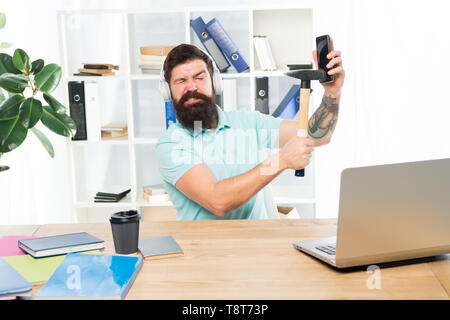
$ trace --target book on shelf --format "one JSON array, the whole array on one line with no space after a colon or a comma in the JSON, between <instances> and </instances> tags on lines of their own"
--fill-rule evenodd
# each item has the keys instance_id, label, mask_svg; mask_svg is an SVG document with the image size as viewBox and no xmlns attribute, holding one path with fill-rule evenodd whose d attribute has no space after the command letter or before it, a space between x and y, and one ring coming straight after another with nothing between
<instances>
[{"instance_id":1,"label":"book on shelf","mask_svg":"<svg viewBox=\"0 0 450 320\"><path fill-rule=\"evenodd\" d=\"M148 203L154 203L169 202L170 200L170 198L168 194L150 195L145 192L143 192L142 197L143 195L143 200Z\"/></svg>"},{"instance_id":2,"label":"book on shelf","mask_svg":"<svg viewBox=\"0 0 450 320\"><path fill-rule=\"evenodd\" d=\"M149 195L156 195L167 194L164 184L155 184L153 185L147 185L143 186L143 192L147 193Z\"/></svg>"},{"instance_id":3,"label":"book on shelf","mask_svg":"<svg viewBox=\"0 0 450 320\"><path fill-rule=\"evenodd\" d=\"M170 235L167 236L155 237L143 239L140 239L138 243L138 248L140 252L145 260L156 259L160 259L181 256L185 255L183 251L175 239Z\"/></svg>"},{"instance_id":4,"label":"book on shelf","mask_svg":"<svg viewBox=\"0 0 450 320\"><path fill-rule=\"evenodd\" d=\"M299 61L297 62L290 62L286 64L286 67L290 70L309 69L313 69L313 63L310 61Z\"/></svg>"},{"instance_id":5,"label":"book on shelf","mask_svg":"<svg viewBox=\"0 0 450 320\"><path fill-rule=\"evenodd\" d=\"M21 275L6 261L0 256L0 300L7 299L14 299L20 296L29 295L32 289L32 285Z\"/></svg>"},{"instance_id":6,"label":"book on shelf","mask_svg":"<svg viewBox=\"0 0 450 320\"><path fill-rule=\"evenodd\" d=\"M114 186L104 187L101 189L102 191L97 192L94 198L94 202L118 202L126 196L131 190L132 189L126 186L112 185Z\"/></svg>"},{"instance_id":7,"label":"book on shelf","mask_svg":"<svg viewBox=\"0 0 450 320\"><path fill-rule=\"evenodd\" d=\"M120 70L119 65L108 64L94 63L82 63L84 69L97 69Z\"/></svg>"},{"instance_id":8,"label":"book on shelf","mask_svg":"<svg viewBox=\"0 0 450 320\"><path fill-rule=\"evenodd\" d=\"M27 253L36 258L41 257L45 257L64 254L68 253L100 249L104 249L104 241L86 232L81 232L79 233L66 234L60 235L43 237L32 239L19 240L18 243L19 248L23 250Z\"/></svg>"},{"instance_id":9,"label":"book on shelf","mask_svg":"<svg viewBox=\"0 0 450 320\"><path fill-rule=\"evenodd\" d=\"M255 48L256 53L261 69L261 70L270 71L276 70L277 68L272 52L267 36L255 36L253 37Z\"/></svg>"},{"instance_id":10,"label":"book on shelf","mask_svg":"<svg viewBox=\"0 0 450 320\"><path fill-rule=\"evenodd\" d=\"M127 123L123 121L113 121L101 127L101 137L106 139L110 138L114 138L123 137L128 135L128 132Z\"/></svg>"},{"instance_id":11,"label":"book on shelf","mask_svg":"<svg viewBox=\"0 0 450 320\"><path fill-rule=\"evenodd\" d=\"M140 47L140 54L143 55L162 56L167 56L170 51L175 47L173 46L164 46L160 47L156 46L144 46Z\"/></svg>"},{"instance_id":12,"label":"book on shelf","mask_svg":"<svg viewBox=\"0 0 450 320\"><path fill-rule=\"evenodd\" d=\"M143 257L137 257L113 255L90 255L73 253L67 255L44 286L35 297L38 299L124 299L129 291L142 267L143 261Z\"/></svg>"}]
</instances>

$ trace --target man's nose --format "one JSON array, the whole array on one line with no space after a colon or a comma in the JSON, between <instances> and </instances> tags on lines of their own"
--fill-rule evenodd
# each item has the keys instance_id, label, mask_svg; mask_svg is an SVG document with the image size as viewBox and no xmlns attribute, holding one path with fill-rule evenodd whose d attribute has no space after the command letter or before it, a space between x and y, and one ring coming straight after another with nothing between
<instances>
[{"instance_id":1,"label":"man's nose","mask_svg":"<svg viewBox=\"0 0 450 320\"><path fill-rule=\"evenodd\" d=\"M186 87L186 91L197 91L197 86L195 82L196 81L190 80L188 80L187 83Z\"/></svg>"}]
</instances>

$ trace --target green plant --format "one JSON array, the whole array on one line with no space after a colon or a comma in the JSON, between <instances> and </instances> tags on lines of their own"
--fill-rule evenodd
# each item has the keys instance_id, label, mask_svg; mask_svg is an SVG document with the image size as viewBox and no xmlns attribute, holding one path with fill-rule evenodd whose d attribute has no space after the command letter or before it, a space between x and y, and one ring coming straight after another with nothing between
<instances>
[{"instance_id":1,"label":"green plant","mask_svg":"<svg viewBox=\"0 0 450 320\"><path fill-rule=\"evenodd\" d=\"M15 149L23 143L27 136L28 130L32 131L42 144L53 159L54 149L49 139L39 130L35 126L39 121L50 130L59 135L67 137L75 135L76 131L76 124L67 114L67 108L50 94L58 87L62 76L61 67L56 64L45 64L43 59L38 59L32 62L26 52L21 49L15 49L13 56L0 52L0 87L7 92L6 96L0 88L0 156ZM0 29L4 27L7 19L0 12ZM41 102L42 97L45 102Z\"/></svg>"}]
</instances>

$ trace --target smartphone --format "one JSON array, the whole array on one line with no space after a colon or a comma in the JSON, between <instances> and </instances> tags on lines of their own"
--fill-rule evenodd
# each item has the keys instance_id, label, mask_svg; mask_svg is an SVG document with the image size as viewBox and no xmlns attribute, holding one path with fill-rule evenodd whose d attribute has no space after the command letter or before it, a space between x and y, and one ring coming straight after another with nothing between
<instances>
[{"instance_id":1,"label":"smartphone","mask_svg":"<svg viewBox=\"0 0 450 320\"><path fill-rule=\"evenodd\" d=\"M318 62L318 68L321 69L325 70L327 72L327 76L325 80L320 80L321 83L333 82L334 78L332 75L328 75L328 73L329 69L325 66L329 63L330 59L327 58L327 54L331 51L331 46L330 39L329 35L324 35L316 38L316 46Z\"/></svg>"}]
</instances>

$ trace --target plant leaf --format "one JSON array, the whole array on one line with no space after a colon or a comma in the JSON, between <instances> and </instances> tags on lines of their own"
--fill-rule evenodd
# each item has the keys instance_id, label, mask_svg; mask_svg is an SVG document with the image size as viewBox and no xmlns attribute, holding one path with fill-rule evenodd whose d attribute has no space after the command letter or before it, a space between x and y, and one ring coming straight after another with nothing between
<instances>
[{"instance_id":1,"label":"plant leaf","mask_svg":"<svg viewBox=\"0 0 450 320\"><path fill-rule=\"evenodd\" d=\"M16 68L13 63L12 57L9 55L5 53L0 53L0 75L6 73L21 74L21 71Z\"/></svg>"},{"instance_id":2,"label":"plant leaf","mask_svg":"<svg viewBox=\"0 0 450 320\"><path fill-rule=\"evenodd\" d=\"M22 102L20 106L19 113L20 120L22 124L25 128L29 129L33 128L40 119L42 114L42 102L33 98L28 98Z\"/></svg>"},{"instance_id":3,"label":"plant leaf","mask_svg":"<svg viewBox=\"0 0 450 320\"><path fill-rule=\"evenodd\" d=\"M34 74L38 74L42 69L44 65L44 60L40 59L33 61L31 65L31 73Z\"/></svg>"},{"instance_id":4,"label":"plant leaf","mask_svg":"<svg viewBox=\"0 0 450 320\"><path fill-rule=\"evenodd\" d=\"M6 98L4 94L2 89L0 89L0 105L4 100L5 102Z\"/></svg>"},{"instance_id":5,"label":"plant leaf","mask_svg":"<svg viewBox=\"0 0 450 320\"><path fill-rule=\"evenodd\" d=\"M41 131L36 128L31 128L31 130L36 136L42 144L52 158L54 158L54 154L55 155L53 147L50 141Z\"/></svg>"},{"instance_id":6,"label":"plant leaf","mask_svg":"<svg viewBox=\"0 0 450 320\"><path fill-rule=\"evenodd\" d=\"M67 137L74 136L77 130L75 122L70 118L67 114L57 113L49 106L43 106L43 112L41 118L41 122L49 129L59 135Z\"/></svg>"},{"instance_id":7,"label":"plant leaf","mask_svg":"<svg viewBox=\"0 0 450 320\"><path fill-rule=\"evenodd\" d=\"M18 116L19 114L19 108L24 99L24 97L20 95L12 95L0 105L0 119L6 119Z\"/></svg>"},{"instance_id":8,"label":"plant leaf","mask_svg":"<svg viewBox=\"0 0 450 320\"><path fill-rule=\"evenodd\" d=\"M0 119L0 153L4 153L9 152L21 145L25 139L27 135L28 130L23 126L19 120L19 116L18 116L7 119Z\"/></svg>"},{"instance_id":9,"label":"plant leaf","mask_svg":"<svg viewBox=\"0 0 450 320\"><path fill-rule=\"evenodd\" d=\"M62 76L62 72L61 67L56 64L50 64L43 67L42 71L37 74L34 79L36 87L41 91L46 92L52 92L58 86Z\"/></svg>"},{"instance_id":10,"label":"plant leaf","mask_svg":"<svg viewBox=\"0 0 450 320\"><path fill-rule=\"evenodd\" d=\"M0 75L0 87L11 93L22 93L28 86L28 80L26 76L19 74L3 73L5 74Z\"/></svg>"},{"instance_id":11,"label":"plant leaf","mask_svg":"<svg viewBox=\"0 0 450 320\"><path fill-rule=\"evenodd\" d=\"M30 71L30 61L29 57L25 51L21 49L17 49L14 51L13 58L13 63L15 67L19 70L23 72L26 70Z\"/></svg>"},{"instance_id":12,"label":"plant leaf","mask_svg":"<svg viewBox=\"0 0 450 320\"><path fill-rule=\"evenodd\" d=\"M0 29L3 29L5 27L6 23L6 15L4 13L0 12Z\"/></svg>"},{"instance_id":13,"label":"plant leaf","mask_svg":"<svg viewBox=\"0 0 450 320\"><path fill-rule=\"evenodd\" d=\"M4 49L12 47L12 44L8 42L2 42L0 45L0 49Z\"/></svg>"},{"instance_id":14,"label":"plant leaf","mask_svg":"<svg viewBox=\"0 0 450 320\"><path fill-rule=\"evenodd\" d=\"M60 113L67 113L67 108L61 103L54 98L54 97L47 93L43 93L43 96L45 100L55 112Z\"/></svg>"}]
</instances>

